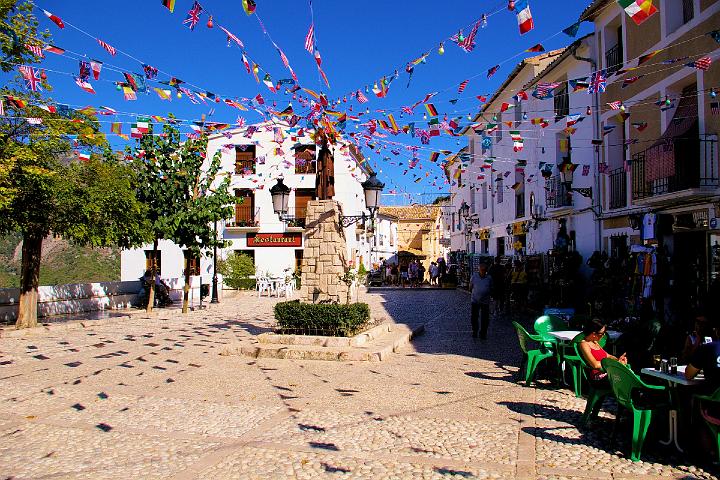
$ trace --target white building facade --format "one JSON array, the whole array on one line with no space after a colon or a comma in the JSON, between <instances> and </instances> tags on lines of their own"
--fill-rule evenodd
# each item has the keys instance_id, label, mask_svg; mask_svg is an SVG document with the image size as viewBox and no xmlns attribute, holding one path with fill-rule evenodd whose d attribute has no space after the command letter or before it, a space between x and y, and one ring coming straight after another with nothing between
<instances>
[{"instance_id":1,"label":"white building facade","mask_svg":"<svg viewBox=\"0 0 720 480\"><path fill-rule=\"evenodd\" d=\"M452 186L452 207L445 217L450 220L451 250L490 256L521 256L545 253L553 248L560 227L564 222L573 247L586 259L601 246L594 202L597 179L597 157L590 140L597 138L593 103L595 96L584 91L573 93L569 80L588 78L593 70L594 49L591 37L586 37L565 48L526 59L518 65L484 107L475 124L464 132L469 144L447 163L446 172ZM563 165L573 165L571 190L562 175ZM463 205L469 206L469 215L466 220L460 210Z\"/></svg>"},{"instance_id":2,"label":"white building facade","mask_svg":"<svg viewBox=\"0 0 720 480\"><path fill-rule=\"evenodd\" d=\"M255 125L227 131L210 136L208 144L208 159L219 150L222 156L222 174L231 175L230 191L234 193L236 200L234 217L217 223L222 238L228 242L228 247L218 250L218 258L223 259L233 252L248 254L254 259L256 272L278 276L299 270L303 255L306 205L314 199L318 166L317 157L320 147L316 147L308 132L281 122ZM334 157L334 172L335 200L341 203L344 215L361 215L365 209L365 200L361 184L367 177L368 172L360 166L360 157L350 144L339 143L330 147ZM171 241L159 241L160 274L163 279L182 279L186 262L184 249ZM134 280L141 276L150 263L151 244L140 248L123 251L121 255L121 280ZM347 256L356 268L361 260L367 268L371 267L370 238L364 235L356 235L357 225L346 227ZM282 220L274 211L270 191L279 177L291 190L288 216ZM210 283L213 275L213 260L210 255L191 260L193 288Z\"/></svg>"}]
</instances>

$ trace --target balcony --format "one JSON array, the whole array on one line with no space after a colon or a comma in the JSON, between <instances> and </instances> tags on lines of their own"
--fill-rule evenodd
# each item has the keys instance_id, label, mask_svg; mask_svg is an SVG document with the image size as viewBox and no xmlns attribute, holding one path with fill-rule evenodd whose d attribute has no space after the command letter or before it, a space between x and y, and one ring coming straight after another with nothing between
<instances>
[{"instance_id":1,"label":"balcony","mask_svg":"<svg viewBox=\"0 0 720 480\"><path fill-rule=\"evenodd\" d=\"M627 207L627 174L624 168L618 168L608 172L608 176L610 185L610 195L609 206L610 210L623 208Z\"/></svg>"},{"instance_id":2,"label":"balcony","mask_svg":"<svg viewBox=\"0 0 720 480\"><path fill-rule=\"evenodd\" d=\"M248 206L243 204L239 204L235 206L235 216L234 220L227 221L225 225L228 229L244 230L249 231L255 231L259 229L259 209L252 206Z\"/></svg>"},{"instance_id":3,"label":"balcony","mask_svg":"<svg viewBox=\"0 0 720 480\"><path fill-rule=\"evenodd\" d=\"M307 207L296 207L294 208L289 208L287 216L287 229L293 229L304 230L306 225L306 219Z\"/></svg>"},{"instance_id":4,"label":"balcony","mask_svg":"<svg viewBox=\"0 0 720 480\"><path fill-rule=\"evenodd\" d=\"M515 198L515 218L518 219L525 217L525 197L524 193L516 193Z\"/></svg>"},{"instance_id":5,"label":"balcony","mask_svg":"<svg viewBox=\"0 0 720 480\"><path fill-rule=\"evenodd\" d=\"M294 174L303 174L301 175L309 174L313 174L313 175L317 173L317 160L305 160L300 158L296 158L294 170Z\"/></svg>"},{"instance_id":6,"label":"balcony","mask_svg":"<svg viewBox=\"0 0 720 480\"><path fill-rule=\"evenodd\" d=\"M669 138L665 142L651 147L634 155L632 159L632 198L646 204L677 201L706 196L709 191L719 188L717 135L694 136Z\"/></svg>"},{"instance_id":7,"label":"balcony","mask_svg":"<svg viewBox=\"0 0 720 480\"><path fill-rule=\"evenodd\" d=\"M619 43L605 52L605 63L608 76L609 75L617 71L622 67L623 63L623 56L621 46Z\"/></svg>"},{"instance_id":8,"label":"balcony","mask_svg":"<svg viewBox=\"0 0 720 480\"><path fill-rule=\"evenodd\" d=\"M562 182L561 176L554 176L547 180L546 191L546 204L548 209L556 209L572 207L573 203L572 193L568 189L566 185Z\"/></svg>"}]
</instances>

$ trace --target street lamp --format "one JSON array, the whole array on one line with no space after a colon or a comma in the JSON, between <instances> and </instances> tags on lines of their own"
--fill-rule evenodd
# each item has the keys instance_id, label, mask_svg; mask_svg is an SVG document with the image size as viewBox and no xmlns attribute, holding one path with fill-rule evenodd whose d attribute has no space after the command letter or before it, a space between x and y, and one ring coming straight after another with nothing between
<instances>
[{"instance_id":1,"label":"street lamp","mask_svg":"<svg viewBox=\"0 0 720 480\"><path fill-rule=\"evenodd\" d=\"M467 219L469 216L470 207L464 200L459 210L459 214L460 214L462 218Z\"/></svg>"},{"instance_id":2,"label":"street lamp","mask_svg":"<svg viewBox=\"0 0 720 480\"><path fill-rule=\"evenodd\" d=\"M214 221L214 234L215 244L213 247L214 250L213 255L213 272L212 285L211 302L209 303L215 304L219 303L218 294L218 289L217 266L217 218ZM202 292L201 297L202 299Z\"/></svg>"},{"instance_id":3,"label":"street lamp","mask_svg":"<svg viewBox=\"0 0 720 480\"><path fill-rule=\"evenodd\" d=\"M362 215L350 216L340 216L341 226L347 227L361 220L364 222L365 220L374 218L376 212L380 205L380 201L381 193L385 185L378 180L375 173L371 173L367 180L361 183L364 192L366 209L371 213L368 217L363 211Z\"/></svg>"},{"instance_id":4,"label":"street lamp","mask_svg":"<svg viewBox=\"0 0 720 480\"><path fill-rule=\"evenodd\" d=\"M509 237L512 234L513 230L513 228L511 224L508 224L506 228L506 232Z\"/></svg>"},{"instance_id":5,"label":"street lamp","mask_svg":"<svg viewBox=\"0 0 720 480\"><path fill-rule=\"evenodd\" d=\"M290 192L291 192L290 188L285 185L282 176L277 181L277 182L270 190L273 205L274 213L278 215L283 222L287 217Z\"/></svg>"}]
</instances>

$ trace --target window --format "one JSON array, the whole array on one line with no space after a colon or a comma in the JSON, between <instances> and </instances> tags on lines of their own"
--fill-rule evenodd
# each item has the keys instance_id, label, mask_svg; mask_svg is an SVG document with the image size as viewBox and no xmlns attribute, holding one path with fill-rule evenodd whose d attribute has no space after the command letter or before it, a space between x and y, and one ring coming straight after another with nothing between
<instances>
[{"instance_id":1,"label":"window","mask_svg":"<svg viewBox=\"0 0 720 480\"><path fill-rule=\"evenodd\" d=\"M313 174L317 173L317 165L315 145L300 145L295 150L295 174Z\"/></svg>"},{"instance_id":2,"label":"window","mask_svg":"<svg viewBox=\"0 0 720 480\"><path fill-rule=\"evenodd\" d=\"M560 86L555 89L554 96L554 108L556 119L562 118L569 115L569 103L568 86L567 82L563 82Z\"/></svg>"},{"instance_id":3,"label":"window","mask_svg":"<svg viewBox=\"0 0 720 480\"><path fill-rule=\"evenodd\" d=\"M515 193L515 205L516 211L515 218L521 218L525 216L525 176L524 172L516 171L515 174L515 182L513 186Z\"/></svg>"},{"instance_id":4,"label":"window","mask_svg":"<svg viewBox=\"0 0 720 480\"><path fill-rule=\"evenodd\" d=\"M301 270L303 257L304 253L303 254L304 250L300 249L296 249L295 252L295 271L298 272Z\"/></svg>"},{"instance_id":5,"label":"window","mask_svg":"<svg viewBox=\"0 0 720 480\"><path fill-rule=\"evenodd\" d=\"M236 201L235 210L235 222L237 226L255 226L254 192L249 189L236 189L235 192Z\"/></svg>"},{"instance_id":6,"label":"window","mask_svg":"<svg viewBox=\"0 0 720 480\"><path fill-rule=\"evenodd\" d=\"M496 196L497 204L503 203L504 197L504 182L502 177L499 177L496 181L497 185L496 190Z\"/></svg>"},{"instance_id":7,"label":"window","mask_svg":"<svg viewBox=\"0 0 720 480\"><path fill-rule=\"evenodd\" d=\"M475 187L471 187L470 192L470 207L471 207L470 211L472 214L476 213L476 196L477 192Z\"/></svg>"},{"instance_id":8,"label":"window","mask_svg":"<svg viewBox=\"0 0 720 480\"><path fill-rule=\"evenodd\" d=\"M456 216L454 212L452 214L452 231L455 232L456 228L456 222L455 224L456 218Z\"/></svg>"},{"instance_id":9,"label":"window","mask_svg":"<svg viewBox=\"0 0 720 480\"><path fill-rule=\"evenodd\" d=\"M307 205L315 196L315 189L296 189L295 195L294 221L298 224L294 226L304 227L307 211Z\"/></svg>"},{"instance_id":10,"label":"window","mask_svg":"<svg viewBox=\"0 0 720 480\"><path fill-rule=\"evenodd\" d=\"M496 255L504 255L505 253L505 237L498 237L497 240L497 248Z\"/></svg>"},{"instance_id":11,"label":"window","mask_svg":"<svg viewBox=\"0 0 720 480\"><path fill-rule=\"evenodd\" d=\"M621 69L624 63L623 32L622 25L618 25L614 30L608 30L606 37L606 45L611 44L611 38L614 37L614 45L606 50L605 55L605 66L609 75Z\"/></svg>"},{"instance_id":12,"label":"window","mask_svg":"<svg viewBox=\"0 0 720 480\"><path fill-rule=\"evenodd\" d=\"M235 174L254 174L256 171L255 164L256 166L256 153L254 145L236 145Z\"/></svg>"},{"instance_id":13,"label":"window","mask_svg":"<svg viewBox=\"0 0 720 480\"><path fill-rule=\"evenodd\" d=\"M145 250L145 271L152 270L152 258L153 250ZM157 255L155 262L156 268L156 273L162 277L161 260L162 258L160 249L156 251Z\"/></svg>"},{"instance_id":14,"label":"window","mask_svg":"<svg viewBox=\"0 0 720 480\"><path fill-rule=\"evenodd\" d=\"M196 276L200 275L200 255L194 255L191 251L187 250L183 250L184 260L184 265L183 274L184 276L189 268L189 276Z\"/></svg>"},{"instance_id":15,"label":"window","mask_svg":"<svg viewBox=\"0 0 720 480\"><path fill-rule=\"evenodd\" d=\"M691 21L694 17L694 0L670 0L665 2L661 11L664 16L668 34L672 33L682 26Z\"/></svg>"},{"instance_id":16,"label":"window","mask_svg":"<svg viewBox=\"0 0 720 480\"><path fill-rule=\"evenodd\" d=\"M489 254L489 241L488 239L484 239L482 240L481 241L481 253L486 255Z\"/></svg>"},{"instance_id":17,"label":"window","mask_svg":"<svg viewBox=\"0 0 720 480\"><path fill-rule=\"evenodd\" d=\"M483 183L481 186L482 207L484 210L488 208L487 187L487 183Z\"/></svg>"},{"instance_id":18,"label":"window","mask_svg":"<svg viewBox=\"0 0 720 480\"><path fill-rule=\"evenodd\" d=\"M502 118L502 113L498 113L496 116L497 120L497 129L495 133L496 133L496 142L497 142L501 141L503 137Z\"/></svg>"},{"instance_id":19,"label":"window","mask_svg":"<svg viewBox=\"0 0 720 480\"><path fill-rule=\"evenodd\" d=\"M571 137L563 133L560 133L556 135L557 146L556 155L556 160L558 165L567 162L571 162L572 156L572 152Z\"/></svg>"},{"instance_id":20,"label":"window","mask_svg":"<svg viewBox=\"0 0 720 480\"><path fill-rule=\"evenodd\" d=\"M523 113L522 104L522 103L519 98L516 97L514 100L515 118L515 122L522 122Z\"/></svg>"}]
</instances>

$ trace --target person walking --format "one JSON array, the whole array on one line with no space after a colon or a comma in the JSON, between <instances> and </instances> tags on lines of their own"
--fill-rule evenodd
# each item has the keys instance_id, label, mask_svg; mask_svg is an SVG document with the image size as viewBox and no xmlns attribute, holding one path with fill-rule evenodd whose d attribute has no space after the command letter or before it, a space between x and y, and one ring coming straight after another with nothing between
<instances>
[{"instance_id":1,"label":"person walking","mask_svg":"<svg viewBox=\"0 0 720 480\"><path fill-rule=\"evenodd\" d=\"M438 268L437 264L433 261L430 266L429 270L430 278L430 285L437 285L438 273Z\"/></svg>"},{"instance_id":2,"label":"person walking","mask_svg":"<svg viewBox=\"0 0 720 480\"><path fill-rule=\"evenodd\" d=\"M471 321L473 338L477 338L479 333L480 338L484 340L487 338L487 331L489 323L489 307L493 285L493 279L487 272L487 264L481 263L478 268L478 272L474 273L470 280L471 298ZM480 323L478 326L478 316L480 316Z\"/></svg>"}]
</instances>

